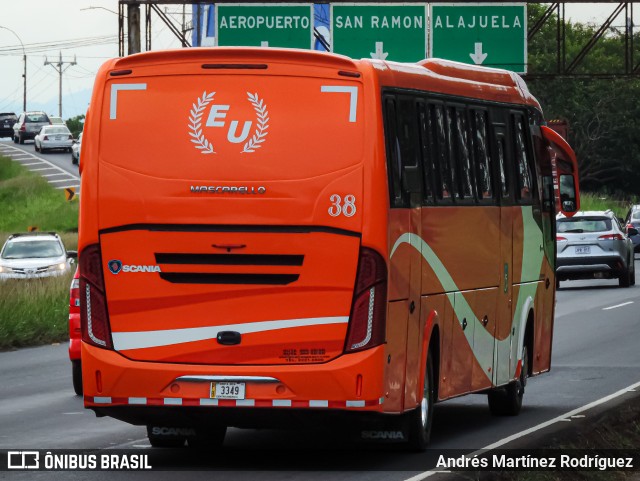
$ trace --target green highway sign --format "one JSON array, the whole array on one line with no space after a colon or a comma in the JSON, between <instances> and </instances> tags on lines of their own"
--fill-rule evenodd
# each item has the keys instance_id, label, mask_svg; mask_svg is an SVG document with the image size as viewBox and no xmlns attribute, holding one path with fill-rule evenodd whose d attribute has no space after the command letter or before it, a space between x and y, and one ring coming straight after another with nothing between
<instances>
[{"instance_id":1,"label":"green highway sign","mask_svg":"<svg viewBox=\"0 0 640 481\"><path fill-rule=\"evenodd\" d=\"M262 4L245 3L241 4L216 4L216 41L218 46L255 46L309 49L313 47L313 28L314 24L313 9L313 4Z\"/></svg>"},{"instance_id":2,"label":"green highway sign","mask_svg":"<svg viewBox=\"0 0 640 481\"><path fill-rule=\"evenodd\" d=\"M396 4L392 3L376 4L331 4L331 51L354 58L370 58L406 62L415 62L426 58L427 50L427 4Z\"/></svg>"},{"instance_id":3,"label":"green highway sign","mask_svg":"<svg viewBox=\"0 0 640 481\"><path fill-rule=\"evenodd\" d=\"M526 3L468 3L450 4L431 4L430 21L430 57L442 58L466 63L506 69L520 73L526 73L527 57L527 24Z\"/></svg>"}]
</instances>

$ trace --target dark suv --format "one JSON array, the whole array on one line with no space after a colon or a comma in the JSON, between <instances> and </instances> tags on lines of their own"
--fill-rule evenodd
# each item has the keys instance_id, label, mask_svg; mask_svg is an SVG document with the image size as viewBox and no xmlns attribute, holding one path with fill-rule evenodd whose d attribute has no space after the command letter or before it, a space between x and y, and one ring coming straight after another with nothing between
<instances>
[{"instance_id":1,"label":"dark suv","mask_svg":"<svg viewBox=\"0 0 640 481\"><path fill-rule=\"evenodd\" d=\"M14 143L24 144L24 141L30 139L34 139L37 134L43 126L52 124L51 123L46 113L39 111L33 111L31 112L25 112L21 114L18 120L13 127L13 137Z\"/></svg>"},{"instance_id":2,"label":"dark suv","mask_svg":"<svg viewBox=\"0 0 640 481\"><path fill-rule=\"evenodd\" d=\"M0 138L5 137L11 137L14 135L13 126L16 122L18 118L15 113L11 112L7 112L1 113L0 111Z\"/></svg>"}]
</instances>

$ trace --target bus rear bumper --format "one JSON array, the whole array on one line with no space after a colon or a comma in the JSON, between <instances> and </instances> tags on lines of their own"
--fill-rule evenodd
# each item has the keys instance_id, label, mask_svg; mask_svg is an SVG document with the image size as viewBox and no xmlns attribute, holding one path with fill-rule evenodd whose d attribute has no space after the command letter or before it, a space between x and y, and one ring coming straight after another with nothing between
<instances>
[{"instance_id":1,"label":"bus rear bumper","mask_svg":"<svg viewBox=\"0 0 640 481\"><path fill-rule=\"evenodd\" d=\"M82 359L85 407L92 409L99 415L106 415L134 424L194 425L193 422L242 427L267 427L273 424L282 428L283 420L299 417L304 412L306 418L341 418L340 413L384 413L383 371L384 367L384 346L342 356L323 364L305 364L274 366L242 366L179 364L133 361L116 352L97 348L82 343ZM245 383L245 399L211 399L211 381L218 380L235 379Z\"/></svg>"}]
</instances>

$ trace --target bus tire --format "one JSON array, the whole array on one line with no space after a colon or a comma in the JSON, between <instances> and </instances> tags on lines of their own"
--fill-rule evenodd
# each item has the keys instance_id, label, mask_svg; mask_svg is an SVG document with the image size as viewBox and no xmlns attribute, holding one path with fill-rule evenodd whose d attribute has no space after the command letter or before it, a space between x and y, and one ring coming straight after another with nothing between
<instances>
[{"instance_id":1,"label":"bus tire","mask_svg":"<svg viewBox=\"0 0 640 481\"><path fill-rule=\"evenodd\" d=\"M528 373L529 365L528 352L526 340L522 352L522 366L519 378L511 382L505 387L492 390L488 392L488 404L492 415L501 416L513 416L518 415L521 409Z\"/></svg>"},{"instance_id":2,"label":"bus tire","mask_svg":"<svg viewBox=\"0 0 640 481\"><path fill-rule=\"evenodd\" d=\"M147 425L147 433L148 439L152 447L157 448L179 448L184 446L186 441L186 437L177 435L169 434L159 434L154 432L154 428L157 426L153 426Z\"/></svg>"},{"instance_id":3,"label":"bus tire","mask_svg":"<svg viewBox=\"0 0 640 481\"><path fill-rule=\"evenodd\" d=\"M420 405L408 415L408 433L409 437L408 444L408 448L412 451L416 451L421 452L426 450L430 437L432 425L435 396L434 381L434 374L431 350L429 350L426 363L423 396Z\"/></svg>"},{"instance_id":4,"label":"bus tire","mask_svg":"<svg viewBox=\"0 0 640 481\"><path fill-rule=\"evenodd\" d=\"M72 363L72 379L74 391L77 396L82 396L83 392L83 385L82 374L81 361L75 359Z\"/></svg>"},{"instance_id":5,"label":"bus tire","mask_svg":"<svg viewBox=\"0 0 640 481\"><path fill-rule=\"evenodd\" d=\"M196 435L188 437L187 440L188 447L194 449L204 449L202 450L219 448L223 445L227 429L227 426L218 426L216 427L211 427L206 429L206 433L196 431Z\"/></svg>"}]
</instances>

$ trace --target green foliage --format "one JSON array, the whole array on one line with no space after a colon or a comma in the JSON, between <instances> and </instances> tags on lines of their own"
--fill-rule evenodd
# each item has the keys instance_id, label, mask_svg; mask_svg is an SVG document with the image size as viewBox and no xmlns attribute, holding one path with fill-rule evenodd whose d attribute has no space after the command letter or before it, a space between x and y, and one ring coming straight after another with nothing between
<instances>
[{"instance_id":1,"label":"green foliage","mask_svg":"<svg viewBox=\"0 0 640 481\"><path fill-rule=\"evenodd\" d=\"M24 279L0 281L0 349L5 349L39 345L68 339L69 291L73 274L73 270L65 276L25 280Z\"/></svg>"},{"instance_id":2,"label":"green foliage","mask_svg":"<svg viewBox=\"0 0 640 481\"><path fill-rule=\"evenodd\" d=\"M36 226L42 231L77 231L78 223L78 202L67 202L62 191L55 189L42 177L30 172L25 168L5 157L0 157L0 206L2 206L2 214L0 218L0 232L25 232L29 226Z\"/></svg>"},{"instance_id":3,"label":"green foliage","mask_svg":"<svg viewBox=\"0 0 640 481\"><path fill-rule=\"evenodd\" d=\"M579 162L581 187L591 190L621 191L628 194L640 194L640 104L637 100L640 96L640 79L620 76L611 78L540 78L541 75L557 73L559 63L556 39L556 18L554 14L528 43L528 74L538 76L527 81L531 91L540 101L547 119L563 119L569 122L569 142L576 152ZM624 33L614 29L607 32L574 70L575 74L588 73L624 73ZM568 22L565 29L566 45L565 65L569 66L599 27ZM529 25L533 25L547 7L539 4L528 4ZM640 36L636 35L633 42L640 46ZM621 16L616 23L624 22Z\"/></svg>"},{"instance_id":4,"label":"green foliage","mask_svg":"<svg viewBox=\"0 0 640 481\"><path fill-rule=\"evenodd\" d=\"M620 197L603 193L586 193L582 192L580 198L581 205L579 209L586 211L600 211L611 210L617 215L615 216L623 218L625 217L630 206L637 203L637 198Z\"/></svg>"},{"instance_id":5,"label":"green foliage","mask_svg":"<svg viewBox=\"0 0 640 481\"><path fill-rule=\"evenodd\" d=\"M72 133L75 139L77 139L79 135L84 129L84 123L85 115L81 115L74 117L67 120L66 123L67 126Z\"/></svg>"}]
</instances>

